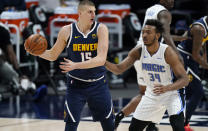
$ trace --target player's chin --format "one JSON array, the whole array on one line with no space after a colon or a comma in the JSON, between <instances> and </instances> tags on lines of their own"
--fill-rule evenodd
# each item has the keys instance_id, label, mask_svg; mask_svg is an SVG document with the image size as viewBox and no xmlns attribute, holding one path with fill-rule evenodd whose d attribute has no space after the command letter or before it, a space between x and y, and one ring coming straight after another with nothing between
<instances>
[{"instance_id":1,"label":"player's chin","mask_svg":"<svg viewBox=\"0 0 208 131\"><path fill-rule=\"evenodd\" d=\"M144 45L147 46L149 45L148 42L144 42Z\"/></svg>"}]
</instances>

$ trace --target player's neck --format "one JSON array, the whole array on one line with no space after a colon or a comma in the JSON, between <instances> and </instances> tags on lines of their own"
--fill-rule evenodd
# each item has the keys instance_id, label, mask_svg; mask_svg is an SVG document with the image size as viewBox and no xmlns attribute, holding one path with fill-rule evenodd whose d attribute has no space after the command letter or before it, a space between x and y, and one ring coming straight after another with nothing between
<instances>
[{"instance_id":1,"label":"player's neck","mask_svg":"<svg viewBox=\"0 0 208 131\"><path fill-rule=\"evenodd\" d=\"M159 42L156 42L154 43L149 46L147 46L147 50L151 56L155 54L158 50L160 45L159 46Z\"/></svg>"},{"instance_id":2,"label":"player's neck","mask_svg":"<svg viewBox=\"0 0 208 131\"><path fill-rule=\"evenodd\" d=\"M91 25L80 21L78 21L77 24L78 27L81 32L85 34L88 33L91 28Z\"/></svg>"},{"instance_id":3,"label":"player's neck","mask_svg":"<svg viewBox=\"0 0 208 131\"><path fill-rule=\"evenodd\" d=\"M157 3L161 5L164 7L168 10L169 10L169 7L165 4L161 2Z\"/></svg>"},{"instance_id":4,"label":"player's neck","mask_svg":"<svg viewBox=\"0 0 208 131\"><path fill-rule=\"evenodd\" d=\"M161 2L160 2L157 4L164 6L165 8L165 5Z\"/></svg>"}]
</instances>

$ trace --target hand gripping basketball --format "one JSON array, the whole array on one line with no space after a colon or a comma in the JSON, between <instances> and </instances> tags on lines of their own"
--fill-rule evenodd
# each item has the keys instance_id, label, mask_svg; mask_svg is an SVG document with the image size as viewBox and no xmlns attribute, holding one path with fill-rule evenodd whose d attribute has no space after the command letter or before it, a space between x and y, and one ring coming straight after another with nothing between
<instances>
[{"instance_id":1,"label":"hand gripping basketball","mask_svg":"<svg viewBox=\"0 0 208 131\"><path fill-rule=\"evenodd\" d=\"M46 38L39 34L32 34L32 35L28 37L25 41L24 46L26 51L33 55L37 56L42 54L43 53L44 53L47 48L48 45L47 42Z\"/></svg>"}]
</instances>

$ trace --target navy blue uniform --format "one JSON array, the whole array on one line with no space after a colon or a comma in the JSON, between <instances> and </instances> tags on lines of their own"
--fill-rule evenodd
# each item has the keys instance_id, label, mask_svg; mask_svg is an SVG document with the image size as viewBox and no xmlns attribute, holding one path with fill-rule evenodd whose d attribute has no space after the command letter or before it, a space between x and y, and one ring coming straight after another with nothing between
<instances>
[{"instance_id":1,"label":"navy blue uniform","mask_svg":"<svg viewBox=\"0 0 208 131\"><path fill-rule=\"evenodd\" d=\"M67 49L68 55L68 59L69 59L74 62L80 62L88 60L96 56L97 56L97 48L98 44L97 31L99 24L100 23L96 23L92 25L91 33L90 31L86 36L78 30L78 28L76 24L72 24L72 34L70 37L70 42ZM79 78L87 80L88 79L95 79L99 78L105 74L106 70L104 66L99 66L101 67L97 67L88 69L78 69L70 71L69 74Z\"/></svg>"},{"instance_id":2,"label":"navy blue uniform","mask_svg":"<svg viewBox=\"0 0 208 131\"><path fill-rule=\"evenodd\" d=\"M80 119L81 112L85 104L87 103L91 111L93 118L93 120L97 121L101 121L101 126L103 120L113 117L112 112L112 103L110 94L105 75L106 71L105 66L94 67L96 68L84 69L79 69L73 70L68 72L67 80L68 90L67 88L65 107L65 122L72 123L79 123ZM68 59L74 62L80 62L85 61L97 56L98 39L97 35L97 31L99 27L99 23L95 22L92 26L91 30L86 36L77 28L77 23L73 23L71 26L71 34L68 43L67 47ZM113 129L106 128L105 130L113 131ZM77 130L70 127L70 131ZM113 128L113 122L112 125Z\"/></svg>"},{"instance_id":3,"label":"navy blue uniform","mask_svg":"<svg viewBox=\"0 0 208 131\"><path fill-rule=\"evenodd\" d=\"M190 121L191 116L196 108L202 97L204 92L203 93L203 88L201 82L201 80L199 76L199 65L192 57L192 53L193 41L191 38L182 42L178 45L178 49L183 57L186 70L189 76L190 82L188 86L187 88L186 86L186 95L188 100L189 98L189 102L187 105L186 116L186 120L185 124L188 124L189 119ZM188 36L191 37L192 37L190 31L192 26L196 24L200 25L204 28L205 32L205 35L202 44L206 44L206 43L208 39L208 29L206 21L206 16L205 16L193 23L190 27L188 31Z\"/></svg>"}]
</instances>

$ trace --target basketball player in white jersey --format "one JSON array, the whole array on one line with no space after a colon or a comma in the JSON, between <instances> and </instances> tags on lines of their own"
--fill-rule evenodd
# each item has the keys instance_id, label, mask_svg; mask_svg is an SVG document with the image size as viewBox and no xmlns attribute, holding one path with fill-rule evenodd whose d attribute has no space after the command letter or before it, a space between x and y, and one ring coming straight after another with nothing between
<instances>
[{"instance_id":1,"label":"basketball player in white jersey","mask_svg":"<svg viewBox=\"0 0 208 131\"><path fill-rule=\"evenodd\" d=\"M182 63L180 61L178 56L174 50L169 46L165 44L159 43L158 40L164 29L160 21L151 19L152 20L147 20L145 26L143 27L142 34L144 45L137 46L131 50L126 58L119 64L114 64L107 61L106 64L106 68L110 71L116 74L120 74L128 69L133 65L136 60L141 60L140 66L142 67L142 72L145 84L146 84L146 89L145 93L142 97L141 101L137 107L131 122L129 129L131 131L142 131L146 126L152 122L155 123L159 123L166 110L167 110L170 117L170 121L173 131L184 131L184 116L183 112L184 106L184 100L181 96L177 90L181 89L188 84L188 77ZM176 76L177 80L173 83L173 77L172 72Z\"/></svg>"},{"instance_id":2,"label":"basketball player in white jersey","mask_svg":"<svg viewBox=\"0 0 208 131\"><path fill-rule=\"evenodd\" d=\"M143 27L147 19L155 19L159 20L163 23L165 32L162 34L163 38L162 42L164 39L165 41L165 43L169 45L178 53L172 38L171 39L170 30L170 25L172 18L171 14L168 10L174 7L174 0L160 0L159 3L154 5L147 9L144 20L144 22ZM120 122L124 117L125 116L127 116L133 112L134 112L137 106L141 99L142 95L143 95L146 88L146 84L144 83L142 74L140 73L141 71L141 69L139 65L140 64L139 60L137 60L134 65L135 69L137 73L137 81L140 89L140 93L131 100L116 116L115 121L115 128L117 128ZM150 124L147 129L147 131L151 131L156 130L155 124ZM174 35L174 40L183 40L184 38L185 37L175 36ZM143 41L140 33L140 37L138 43L137 41L138 46L139 44L143 44Z\"/></svg>"}]
</instances>

